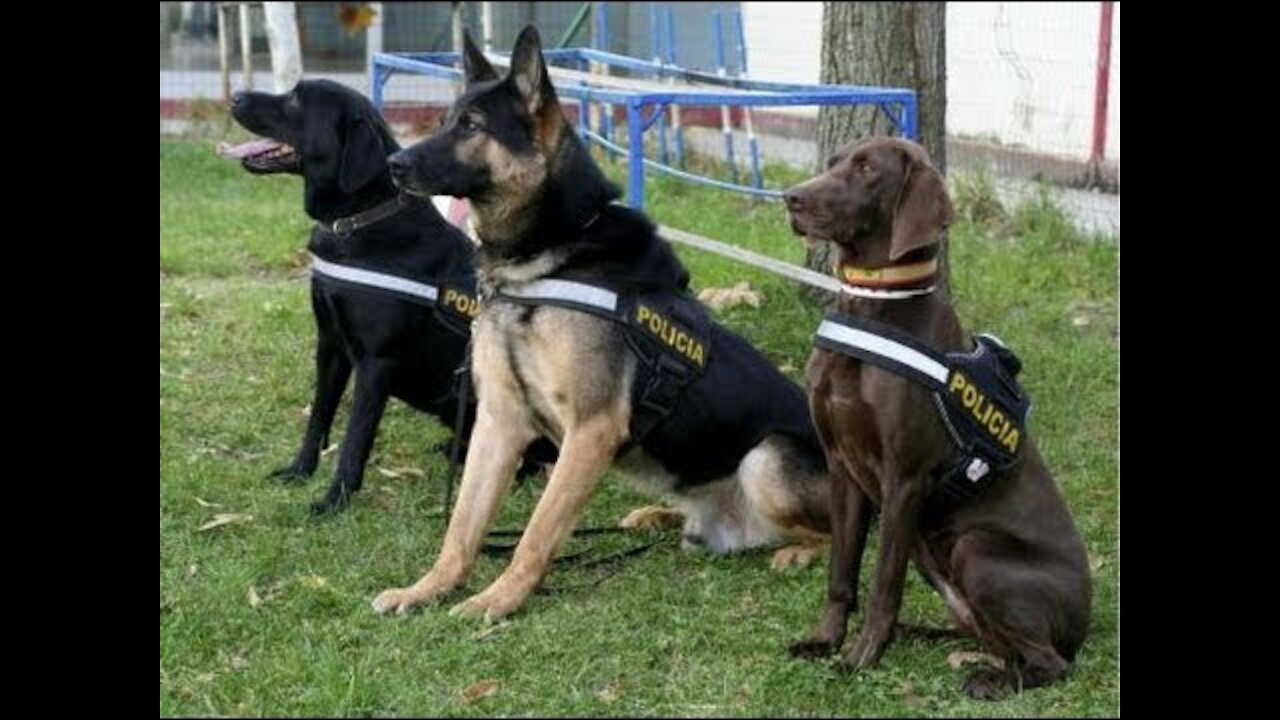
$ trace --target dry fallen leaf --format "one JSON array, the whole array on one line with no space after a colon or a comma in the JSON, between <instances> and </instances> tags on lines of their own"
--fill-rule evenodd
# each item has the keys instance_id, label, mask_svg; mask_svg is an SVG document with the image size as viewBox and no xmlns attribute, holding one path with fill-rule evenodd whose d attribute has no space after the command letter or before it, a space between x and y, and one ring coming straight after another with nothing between
<instances>
[{"instance_id":1,"label":"dry fallen leaf","mask_svg":"<svg viewBox=\"0 0 1280 720\"><path fill-rule=\"evenodd\" d=\"M1004 663L1002 659L996 657L986 653L967 651L954 651L948 655L947 661L949 666L954 670L960 669L963 665L977 663L983 663L999 669L1004 669Z\"/></svg>"},{"instance_id":2,"label":"dry fallen leaf","mask_svg":"<svg viewBox=\"0 0 1280 720\"><path fill-rule=\"evenodd\" d=\"M466 689L462 694L463 703L470 704L495 694L500 689L500 683L493 680L485 680L477 683Z\"/></svg>"},{"instance_id":3,"label":"dry fallen leaf","mask_svg":"<svg viewBox=\"0 0 1280 720\"><path fill-rule=\"evenodd\" d=\"M379 473L385 477L393 479L400 477L401 473L396 471L378 466L376 468Z\"/></svg>"},{"instance_id":4,"label":"dry fallen leaf","mask_svg":"<svg viewBox=\"0 0 1280 720\"><path fill-rule=\"evenodd\" d=\"M346 31L348 35L353 35L370 26L376 14L369 3L342 3L339 8L338 13L340 24Z\"/></svg>"},{"instance_id":5,"label":"dry fallen leaf","mask_svg":"<svg viewBox=\"0 0 1280 720\"><path fill-rule=\"evenodd\" d=\"M262 604L262 600L259 595L255 587L251 585L248 589L247 594L247 599L251 608L257 608Z\"/></svg>"},{"instance_id":6,"label":"dry fallen leaf","mask_svg":"<svg viewBox=\"0 0 1280 720\"><path fill-rule=\"evenodd\" d=\"M1095 556L1090 555L1090 567L1093 572L1098 572L1106 563L1106 557L1101 555Z\"/></svg>"},{"instance_id":7,"label":"dry fallen leaf","mask_svg":"<svg viewBox=\"0 0 1280 720\"><path fill-rule=\"evenodd\" d=\"M250 663L246 658L241 655L237 654L230 657L230 664L233 669L241 670L248 667Z\"/></svg>"},{"instance_id":8,"label":"dry fallen leaf","mask_svg":"<svg viewBox=\"0 0 1280 720\"><path fill-rule=\"evenodd\" d=\"M229 524L239 522L244 522L252 520L252 515L236 513L221 513L215 515L212 520L197 528L196 532L202 532Z\"/></svg>"},{"instance_id":9,"label":"dry fallen leaf","mask_svg":"<svg viewBox=\"0 0 1280 720\"><path fill-rule=\"evenodd\" d=\"M187 568L187 578L192 578L198 573L199 569L199 564L193 563Z\"/></svg>"},{"instance_id":10,"label":"dry fallen leaf","mask_svg":"<svg viewBox=\"0 0 1280 720\"><path fill-rule=\"evenodd\" d=\"M605 703L614 703L619 699L622 693L622 685L621 678L614 678L602 689L597 693L597 697Z\"/></svg>"},{"instance_id":11,"label":"dry fallen leaf","mask_svg":"<svg viewBox=\"0 0 1280 720\"><path fill-rule=\"evenodd\" d=\"M197 496L195 499L197 503L202 507L207 508L220 508L224 505L207 501Z\"/></svg>"},{"instance_id":12,"label":"dry fallen leaf","mask_svg":"<svg viewBox=\"0 0 1280 720\"><path fill-rule=\"evenodd\" d=\"M329 583L325 577L313 574L309 574L299 578L299 582L311 589L321 589L329 586Z\"/></svg>"},{"instance_id":13,"label":"dry fallen leaf","mask_svg":"<svg viewBox=\"0 0 1280 720\"><path fill-rule=\"evenodd\" d=\"M321 456L326 457L338 448L338 444L334 443L329 446L321 451Z\"/></svg>"},{"instance_id":14,"label":"dry fallen leaf","mask_svg":"<svg viewBox=\"0 0 1280 720\"><path fill-rule=\"evenodd\" d=\"M1076 315L1072 321L1074 326L1079 327L1087 326L1090 322L1090 318L1086 315Z\"/></svg>"},{"instance_id":15,"label":"dry fallen leaf","mask_svg":"<svg viewBox=\"0 0 1280 720\"><path fill-rule=\"evenodd\" d=\"M746 304L754 308L759 308L763 298L759 292L750 288L749 284L745 281L740 281L732 288L706 288L698 293L698 299L708 306L715 310L722 310Z\"/></svg>"},{"instance_id":16,"label":"dry fallen leaf","mask_svg":"<svg viewBox=\"0 0 1280 720\"><path fill-rule=\"evenodd\" d=\"M906 704L914 704L920 702L921 699L917 693L912 683L908 681L904 681L899 684L897 691L899 695Z\"/></svg>"}]
</instances>

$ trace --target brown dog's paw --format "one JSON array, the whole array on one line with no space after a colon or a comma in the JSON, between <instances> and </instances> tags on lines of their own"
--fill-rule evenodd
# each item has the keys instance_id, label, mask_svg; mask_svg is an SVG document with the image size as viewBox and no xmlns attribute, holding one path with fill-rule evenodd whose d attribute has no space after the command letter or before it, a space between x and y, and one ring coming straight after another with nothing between
<instances>
[{"instance_id":1,"label":"brown dog's paw","mask_svg":"<svg viewBox=\"0 0 1280 720\"><path fill-rule=\"evenodd\" d=\"M963 689L970 697L980 700L997 700L1007 696L1012 689L1008 672L1003 671L984 669L975 672L969 675L964 682Z\"/></svg>"},{"instance_id":2,"label":"brown dog's paw","mask_svg":"<svg viewBox=\"0 0 1280 720\"><path fill-rule=\"evenodd\" d=\"M629 513L620 523L620 527L628 529L643 530L675 528L682 525L684 518L683 514L676 510L662 506L653 505L639 508Z\"/></svg>"},{"instance_id":3,"label":"brown dog's paw","mask_svg":"<svg viewBox=\"0 0 1280 720\"><path fill-rule=\"evenodd\" d=\"M883 633L864 627L854 644L844 655L841 662L842 668L851 673L856 673L873 665L878 661L887 646L890 633Z\"/></svg>"},{"instance_id":4,"label":"brown dog's paw","mask_svg":"<svg viewBox=\"0 0 1280 720\"><path fill-rule=\"evenodd\" d=\"M829 656L835 653L837 649L832 643L824 640L816 639L809 639L793 643L789 647L789 653L793 658L802 659L815 659Z\"/></svg>"}]
</instances>

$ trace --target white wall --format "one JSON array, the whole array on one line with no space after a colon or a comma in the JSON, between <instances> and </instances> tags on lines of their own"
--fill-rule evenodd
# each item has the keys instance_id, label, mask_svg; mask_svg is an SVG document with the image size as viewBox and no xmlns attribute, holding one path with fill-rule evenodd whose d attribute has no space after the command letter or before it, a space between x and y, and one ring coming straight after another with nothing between
<instances>
[{"instance_id":1,"label":"white wall","mask_svg":"<svg viewBox=\"0 0 1280 720\"><path fill-rule=\"evenodd\" d=\"M968 2L947 4L948 133L974 135L1053 154L1087 157L1091 146L1100 3L998 2ZM821 2L743 2L750 75L761 79L813 83L818 82L821 47ZM1106 157L1119 159L1120 2L1114 6Z\"/></svg>"}]
</instances>

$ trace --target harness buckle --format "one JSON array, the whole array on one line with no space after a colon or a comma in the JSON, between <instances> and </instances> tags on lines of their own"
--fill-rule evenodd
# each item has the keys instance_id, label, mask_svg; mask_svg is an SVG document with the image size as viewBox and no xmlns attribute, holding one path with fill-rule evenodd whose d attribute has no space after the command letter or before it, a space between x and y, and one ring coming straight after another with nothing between
<instances>
[{"instance_id":1,"label":"harness buckle","mask_svg":"<svg viewBox=\"0 0 1280 720\"><path fill-rule=\"evenodd\" d=\"M333 222L333 230L334 234L344 238L350 235L354 228L354 221L348 217L344 217Z\"/></svg>"}]
</instances>

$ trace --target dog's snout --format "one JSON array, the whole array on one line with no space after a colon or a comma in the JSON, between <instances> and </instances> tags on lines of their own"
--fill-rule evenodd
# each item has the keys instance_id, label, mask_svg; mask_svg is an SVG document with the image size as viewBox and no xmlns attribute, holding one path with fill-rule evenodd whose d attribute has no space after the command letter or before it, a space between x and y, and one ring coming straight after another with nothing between
<instances>
[{"instance_id":1,"label":"dog's snout","mask_svg":"<svg viewBox=\"0 0 1280 720\"><path fill-rule=\"evenodd\" d=\"M789 190L784 193L784 198L787 208L792 211L798 211L803 209L805 204L804 200L800 193L799 193L794 190Z\"/></svg>"}]
</instances>

